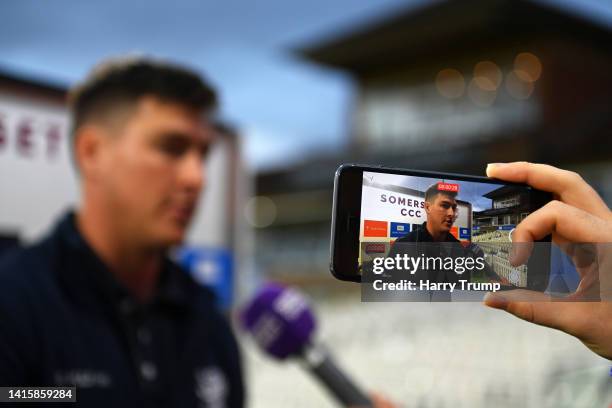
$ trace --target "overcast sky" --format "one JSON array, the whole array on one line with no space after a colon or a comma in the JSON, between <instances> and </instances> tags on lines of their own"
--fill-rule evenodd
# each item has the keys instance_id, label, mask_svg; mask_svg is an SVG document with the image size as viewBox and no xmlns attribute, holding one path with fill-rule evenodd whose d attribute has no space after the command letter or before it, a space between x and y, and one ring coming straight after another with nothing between
<instances>
[{"instance_id":1,"label":"overcast sky","mask_svg":"<svg viewBox=\"0 0 612 408\"><path fill-rule=\"evenodd\" d=\"M147 53L189 64L207 77L219 89L222 96L222 114L238 127L245 140L245 152L250 165L257 168L279 165L311 151L340 147L346 141L349 104L353 87L350 79L340 73L321 69L296 58L290 51L297 46L315 43L338 32L347 31L405 8L426 4L429 0L331 0L287 1L275 0L251 2L233 0L215 1L190 0L177 2L108 0L96 2L57 0L50 1L17 0L0 2L0 69L68 85L82 77L95 62L106 56L130 52ZM551 3L585 14L606 25L612 20L612 0L544 0Z\"/></svg>"}]
</instances>

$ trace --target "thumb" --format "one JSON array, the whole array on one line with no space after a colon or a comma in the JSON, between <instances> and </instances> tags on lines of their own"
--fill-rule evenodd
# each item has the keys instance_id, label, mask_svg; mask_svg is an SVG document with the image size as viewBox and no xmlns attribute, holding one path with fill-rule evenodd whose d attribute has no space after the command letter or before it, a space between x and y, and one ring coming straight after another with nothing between
<instances>
[{"instance_id":1,"label":"thumb","mask_svg":"<svg viewBox=\"0 0 612 408\"><path fill-rule=\"evenodd\" d=\"M487 306L505 311L529 322L548 327L566 331L572 326L573 315L572 310L575 305L568 302L562 302L556 301L549 296L542 293L525 290L513 290L502 293L487 293L483 301Z\"/></svg>"},{"instance_id":2,"label":"thumb","mask_svg":"<svg viewBox=\"0 0 612 408\"><path fill-rule=\"evenodd\" d=\"M489 293L485 298L485 304L491 307L504 310L526 321L548 327L560 330L578 338L590 349L604 358L612 359L612 346L610 342L612 335L612 326L605 323L612 317L612 303L606 302L571 302L550 298L544 294L523 290L517 290L503 293Z\"/></svg>"}]
</instances>

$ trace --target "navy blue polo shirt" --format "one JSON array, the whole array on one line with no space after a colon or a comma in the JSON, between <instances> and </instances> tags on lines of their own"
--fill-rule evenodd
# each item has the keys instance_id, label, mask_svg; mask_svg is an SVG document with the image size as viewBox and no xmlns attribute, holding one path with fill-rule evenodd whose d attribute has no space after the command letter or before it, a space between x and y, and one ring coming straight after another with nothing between
<instances>
[{"instance_id":1,"label":"navy blue polo shirt","mask_svg":"<svg viewBox=\"0 0 612 408\"><path fill-rule=\"evenodd\" d=\"M58 223L49 236L33 246L5 256L0 262L0 386L77 386L77 407L243 407L244 397L239 350L228 323L216 309L212 292L196 283L174 263L166 258L154 299L146 305L138 303L115 278L86 242L76 228L74 214L69 213Z\"/></svg>"}]
</instances>

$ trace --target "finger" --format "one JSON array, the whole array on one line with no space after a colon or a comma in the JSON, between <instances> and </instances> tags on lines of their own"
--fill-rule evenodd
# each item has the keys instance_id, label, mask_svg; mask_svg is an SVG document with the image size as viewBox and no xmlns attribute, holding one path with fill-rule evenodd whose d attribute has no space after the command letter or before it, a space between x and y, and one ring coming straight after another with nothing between
<instances>
[{"instance_id":1,"label":"finger","mask_svg":"<svg viewBox=\"0 0 612 408\"><path fill-rule=\"evenodd\" d=\"M518 242L514 239L512 242L511 250L509 254L508 260L511 265L516 267L522 265L526 263L530 257L533 251L534 243L530 241L526 242Z\"/></svg>"},{"instance_id":2,"label":"finger","mask_svg":"<svg viewBox=\"0 0 612 408\"><path fill-rule=\"evenodd\" d=\"M513 242L529 242L541 239L550 234L553 233L569 241L586 243L601 242L612 242L612 230L609 222L599 218L585 211L554 199L541 208L533 212L520 223L516 228L513 234Z\"/></svg>"},{"instance_id":3,"label":"finger","mask_svg":"<svg viewBox=\"0 0 612 408\"><path fill-rule=\"evenodd\" d=\"M582 303L555 301L549 296L542 293L525 290L515 290L502 293L488 293L485 297L484 302L487 306L505 311L517 317L529 322L540 325L561 330L573 335L582 335L588 322L589 316L584 314L588 306L588 302Z\"/></svg>"},{"instance_id":4,"label":"finger","mask_svg":"<svg viewBox=\"0 0 612 408\"><path fill-rule=\"evenodd\" d=\"M578 268L587 267L591 265L597 261L598 252L596 244L590 243L575 243L573 247L571 258L574 264Z\"/></svg>"},{"instance_id":5,"label":"finger","mask_svg":"<svg viewBox=\"0 0 612 408\"><path fill-rule=\"evenodd\" d=\"M553 236L553 241L558 244L560 250L568 256L579 275L582 277L589 272L592 265L598 261L598 248L597 244L589 243L560 242L555 241L556 236Z\"/></svg>"},{"instance_id":6,"label":"finger","mask_svg":"<svg viewBox=\"0 0 612 408\"><path fill-rule=\"evenodd\" d=\"M580 277L580 282L574 294L567 297L579 300L594 300L611 301L612 299L612 266L612 244L609 242L590 244L592 243L574 245L574 250L571 257L576 271Z\"/></svg>"},{"instance_id":7,"label":"finger","mask_svg":"<svg viewBox=\"0 0 612 408\"><path fill-rule=\"evenodd\" d=\"M584 211L561 202L553 200L527 217L517 226L512 235L512 251L508 261L514 266L525 264L530 257L533 246L531 242L542 239L552 233L557 241L592 242L612 242L612 229L608 223ZM575 252L575 247L563 246Z\"/></svg>"},{"instance_id":8,"label":"finger","mask_svg":"<svg viewBox=\"0 0 612 408\"><path fill-rule=\"evenodd\" d=\"M585 182L579 174L570 171L559 169L549 165L524 162L516 162L512 163L493 163L488 165L486 170L487 176L513 182L524 183L541 190L554 193L564 202L605 219L611 219L612 215L609 209L601 198L589 184Z\"/></svg>"}]
</instances>

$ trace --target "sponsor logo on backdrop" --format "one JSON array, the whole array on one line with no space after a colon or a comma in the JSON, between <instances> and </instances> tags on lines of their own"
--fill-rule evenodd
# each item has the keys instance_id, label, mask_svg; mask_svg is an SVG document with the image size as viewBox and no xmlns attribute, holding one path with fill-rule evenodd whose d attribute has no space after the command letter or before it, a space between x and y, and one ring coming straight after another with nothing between
<instances>
[{"instance_id":1,"label":"sponsor logo on backdrop","mask_svg":"<svg viewBox=\"0 0 612 408\"><path fill-rule=\"evenodd\" d=\"M364 220L364 237L388 237L388 222L386 221Z\"/></svg>"},{"instance_id":2,"label":"sponsor logo on backdrop","mask_svg":"<svg viewBox=\"0 0 612 408\"><path fill-rule=\"evenodd\" d=\"M393 238L397 238L402 237L406 235L411 231L410 224L408 223L403 223L391 222L391 229L390 236Z\"/></svg>"}]
</instances>

